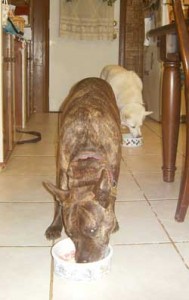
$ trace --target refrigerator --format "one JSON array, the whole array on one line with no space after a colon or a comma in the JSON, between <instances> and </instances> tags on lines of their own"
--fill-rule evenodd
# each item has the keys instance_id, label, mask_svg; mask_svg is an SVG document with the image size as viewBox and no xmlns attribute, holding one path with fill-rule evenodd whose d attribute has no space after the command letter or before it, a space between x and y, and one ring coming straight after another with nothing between
<instances>
[{"instance_id":1,"label":"refrigerator","mask_svg":"<svg viewBox=\"0 0 189 300\"><path fill-rule=\"evenodd\" d=\"M157 38L146 39L146 35L145 34L144 44L143 67L143 98L148 110L154 112L149 116L153 119L161 123L162 99L162 89L163 63L159 59L158 49L157 44ZM159 1L159 7L154 11L150 10L145 12L145 17L144 22L145 30L144 28L145 33L151 29L152 29L169 24L174 21L174 16L171 1L167 0ZM172 34L167 36L166 44L167 42L167 47L169 47L169 51L175 51L175 47L177 47L177 39L176 35ZM181 120L185 120L185 108L184 89L184 85L182 81L181 98ZM183 0L183 6L186 17L188 17L189 7L189 0ZM181 78L183 78L182 73L182 67L181 70Z\"/></svg>"}]
</instances>

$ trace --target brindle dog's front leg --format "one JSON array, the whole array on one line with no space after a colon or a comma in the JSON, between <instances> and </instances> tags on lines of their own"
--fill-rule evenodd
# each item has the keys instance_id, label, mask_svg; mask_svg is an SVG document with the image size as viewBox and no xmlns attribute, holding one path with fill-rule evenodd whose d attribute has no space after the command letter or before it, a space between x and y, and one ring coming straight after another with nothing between
<instances>
[{"instance_id":1,"label":"brindle dog's front leg","mask_svg":"<svg viewBox=\"0 0 189 300\"><path fill-rule=\"evenodd\" d=\"M63 226L62 211L63 207L60 205L60 201L54 197L54 216L53 221L49 227L47 229L45 233L46 237L51 240L59 238L61 235L62 230ZM68 185L67 181L67 177L66 173L59 169L57 173L57 186L62 188Z\"/></svg>"},{"instance_id":2,"label":"brindle dog's front leg","mask_svg":"<svg viewBox=\"0 0 189 300\"><path fill-rule=\"evenodd\" d=\"M51 240L59 238L61 236L62 226L63 228L62 213L62 206L60 206L59 202L58 202L55 197L54 206L54 216L53 221L49 227L47 229L45 233L46 237L46 238Z\"/></svg>"}]
</instances>

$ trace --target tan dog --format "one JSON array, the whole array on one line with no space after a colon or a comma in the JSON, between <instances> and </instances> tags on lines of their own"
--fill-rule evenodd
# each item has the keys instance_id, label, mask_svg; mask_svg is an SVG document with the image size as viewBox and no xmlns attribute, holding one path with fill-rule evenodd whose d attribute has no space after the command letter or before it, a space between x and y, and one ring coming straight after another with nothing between
<instances>
[{"instance_id":1,"label":"tan dog","mask_svg":"<svg viewBox=\"0 0 189 300\"><path fill-rule=\"evenodd\" d=\"M112 86L120 112L121 120L122 125L124 125L128 127L132 135L135 137L141 136L141 127L146 116L151 114L152 112L145 111L145 108L143 103L142 92L143 85L141 80L137 74L133 71L129 71L122 67L117 65L108 65L103 68L100 77L108 82Z\"/></svg>"},{"instance_id":2,"label":"tan dog","mask_svg":"<svg viewBox=\"0 0 189 300\"><path fill-rule=\"evenodd\" d=\"M49 239L55 239L60 237L63 225L67 234L74 242L76 249L76 262L89 262L98 260L105 256L111 233L119 228L114 211L114 207L116 196L116 188L119 176L121 153L121 141L120 118L114 94L110 85L100 78L88 78L81 81L74 86L65 100L60 110L60 114L59 143L57 157L57 182L56 186L48 182L44 183L47 190L55 196L55 210L53 222L47 230L45 235Z\"/></svg>"}]
</instances>

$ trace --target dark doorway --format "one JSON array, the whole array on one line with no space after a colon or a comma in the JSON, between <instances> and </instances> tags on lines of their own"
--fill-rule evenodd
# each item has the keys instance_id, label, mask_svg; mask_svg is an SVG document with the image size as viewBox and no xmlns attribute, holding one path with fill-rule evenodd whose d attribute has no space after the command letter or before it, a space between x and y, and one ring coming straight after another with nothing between
<instances>
[{"instance_id":1,"label":"dark doorway","mask_svg":"<svg viewBox=\"0 0 189 300\"><path fill-rule=\"evenodd\" d=\"M33 81L34 89L33 93L34 101L34 108L36 112L49 112L49 24L50 0L32 0L32 12L33 18L32 22L33 34Z\"/></svg>"}]
</instances>

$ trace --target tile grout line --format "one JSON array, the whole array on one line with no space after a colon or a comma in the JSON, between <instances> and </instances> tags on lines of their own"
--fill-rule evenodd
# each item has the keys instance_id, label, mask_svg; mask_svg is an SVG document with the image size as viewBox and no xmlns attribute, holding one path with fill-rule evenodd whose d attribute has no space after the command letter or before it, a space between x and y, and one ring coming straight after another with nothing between
<instances>
[{"instance_id":1,"label":"tile grout line","mask_svg":"<svg viewBox=\"0 0 189 300\"><path fill-rule=\"evenodd\" d=\"M160 138L160 141L162 137L161 134L157 133L155 129L154 131L153 127L152 129L148 123L145 123L144 126L150 130L152 132L159 138Z\"/></svg>"},{"instance_id":2,"label":"tile grout line","mask_svg":"<svg viewBox=\"0 0 189 300\"><path fill-rule=\"evenodd\" d=\"M114 246L142 246L157 245L169 245L172 243L169 241L165 242L143 242L139 243L141 242L131 243L116 243L112 245Z\"/></svg>"},{"instance_id":3,"label":"tile grout line","mask_svg":"<svg viewBox=\"0 0 189 300\"><path fill-rule=\"evenodd\" d=\"M51 245L0 245L0 248L50 248L53 246Z\"/></svg>"},{"instance_id":4,"label":"tile grout line","mask_svg":"<svg viewBox=\"0 0 189 300\"><path fill-rule=\"evenodd\" d=\"M53 300L53 292L54 278L54 264L52 256L51 258L50 273L50 278L49 293L49 300Z\"/></svg>"},{"instance_id":5,"label":"tile grout line","mask_svg":"<svg viewBox=\"0 0 189 300\"><path fill-rule=\"evenodd\" d=\"M158 215L153 208L150 202L147 198L144 192L144 197L145 197L148 204L151 210L155 216L157 220L161 226L167 236L170 241L170 242L177 253L187 269L189 270L189 266L186 262L184 258L177 247L174 241L169 234L166 228L165 227L165 226L161 220Z\"/></svg>"},{"instance_id":6,"label":"tile grout line","mask_svg":"<svg viewBox=\"0 0 189 300\"><path fill-rule=\"evenodd\" d=\"M145 126L158 137L159 137L161 141L162 138L162 135L157 133L154 129L150 127L151 126L146 123L144 126ZM182 156L184 156L184 154L181 150L180 152L178 148L178 152L176 153L178 153Z\"/></svg>"},{"instance_id":7,"label":"tile grout line","mask_svg":"<svg viewBox=\"0 0 189 300\"><path fill-rule=\"evenodd\" d=\"M146 202L149 206L152 212L156 218L158 222L167 236L170 241L170 242L182 261L185 267L189 270L189 266L186 262L184 258L181 254L179 250L175 244L175 243L169 234L167 230L161 220L156 212L153 208L150 201L148 199L144 191L142 190L140 185L134 176L132 172L131 171L131 176L132 176L135 182L138 186L142 192L144 197L146 200Z\"/></svg>"}]
</instances>

